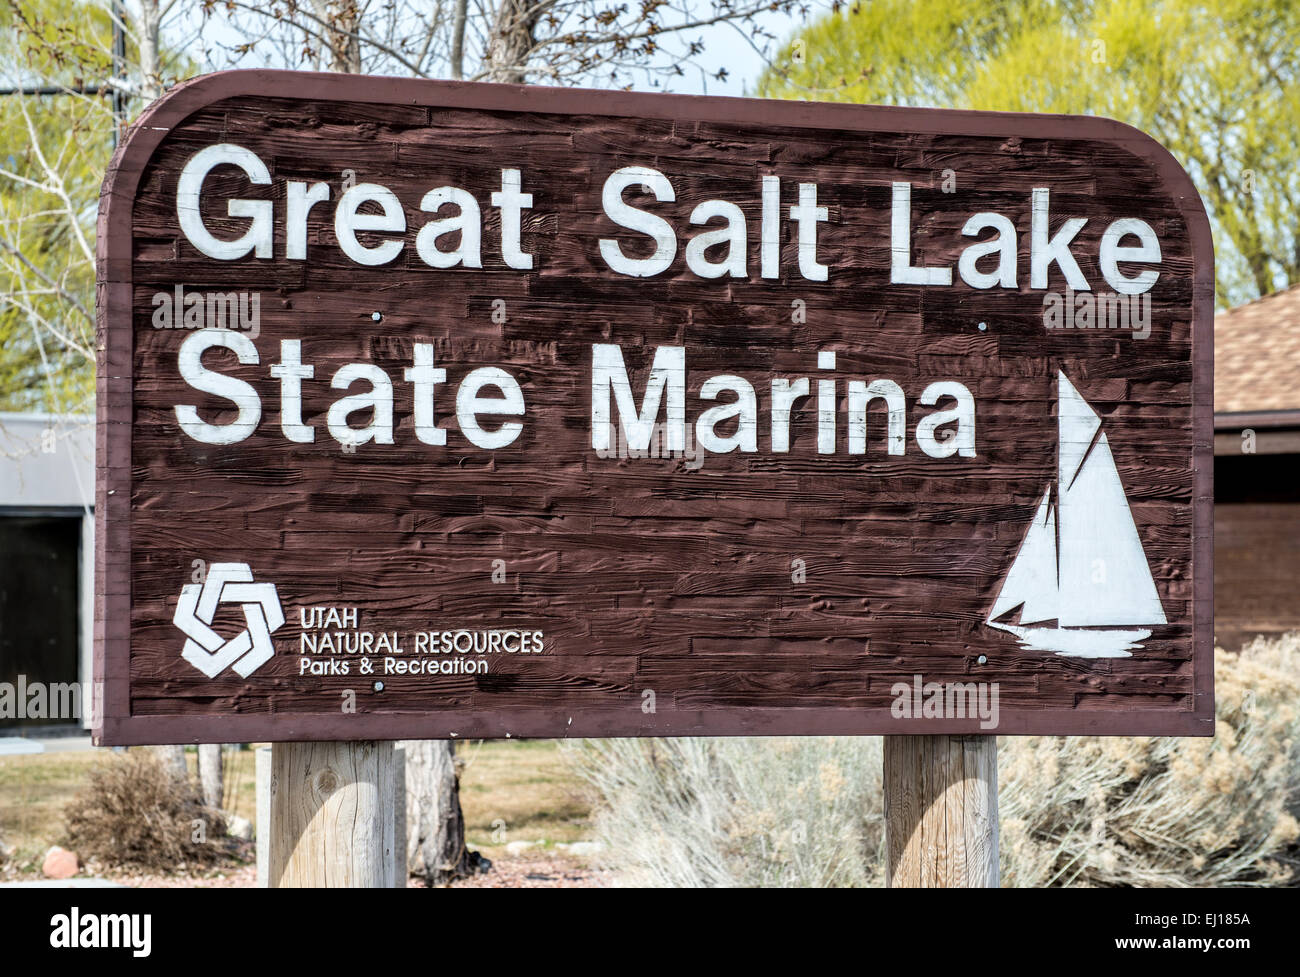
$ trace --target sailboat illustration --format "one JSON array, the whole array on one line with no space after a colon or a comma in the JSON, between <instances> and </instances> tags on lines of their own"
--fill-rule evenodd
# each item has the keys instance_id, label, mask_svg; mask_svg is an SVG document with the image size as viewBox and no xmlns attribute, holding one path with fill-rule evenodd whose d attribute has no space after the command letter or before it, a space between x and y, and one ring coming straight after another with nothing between
<instances>
[{"instance_id":1,"label":"sailboat illustration","mask_svg":"<svg viewBox=\"0 0 1300 977\"><path fill-rule=\"evenodd\" d=\"M1100 418L1062 372L1058 372L1058 471L1054 489L1049 483L987 619L989 625L1017 636L1022 647L1066 656L1088 658L1128 657L1151 633L1149 628L1167 622Z\"/></svg>"}]
</instances>

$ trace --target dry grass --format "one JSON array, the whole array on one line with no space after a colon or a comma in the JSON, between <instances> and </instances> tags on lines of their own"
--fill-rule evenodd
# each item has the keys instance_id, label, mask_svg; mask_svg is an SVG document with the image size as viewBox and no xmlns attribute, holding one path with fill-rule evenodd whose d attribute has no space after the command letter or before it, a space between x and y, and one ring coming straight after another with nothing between
<instances>
[{"instance_id":1,"label":"dry grass","mask_svg":"<svg viewBox=\"0 0 1300 977\"><path fill-rule=\"evenodd\" d=\"M226 825L219 812L205 807L194 784L169 772L157 756L144 750L109 758L88 770L86 787L63 809L69 845L85 861L95 860L109 867L129 867L155 871L203 867L226 859L233 851L223 843Z\"/></svg>"},{"instance_id":2,"label":"dry grass","mask_svg":"<svg viewBox=\"0 0 1300 977\"><path fill-rule=\"evenodd\" d=\"M1212 739L1130 738L1029 738L1013 741L1001 758L1001 822L1004 884L1026 886L1064 885L1170 887L1286 884L1291 874L1284 861L1300 830L1288 808L1300 785L1300 634L1254 643L1238 654L1216 651L1216 734Z\"/></svg>"},{"instance_id":3,"label":"dry grass","mask_svg":"<svg viewBox=\"0 0 1300 977\"><path fill-rule=\"evenodd\" d=\"M591 832L589 792L564 761L556 741L511 741L460 743L461 793L469 844L493 859L502 858L507 841L538 841L535 857L548 858L558 844L585 840ZM71 845L61 811L85 785L92 768L113 758L106 749L0 758L0 838L15 848L11 869L21 877L37 873L46 850L53 844ZM227 750L225 754L226 810L256 821L254 752ZM188 753L192 776L196 773L196 755Z\"/></svg>"},{"instance_id":4,"label":"dry grass","mask_svg":"<svg viewBox=\"0 0 1300 977\"><path fill-rule=\"evenodd\" d=\"M226 747L223 751L223 810L255 822L256 818L256 796L255 745L248 749L241 749L235 745ZM187 752L187 760L191 778L197 782L197 752Z\"/></svg>"},{"instance_id":5,"label":"dry grass","mask_svg":"<svg viewBox=\"0 0 1300 977\"><path fill-rule=\"evenodd\" d=\"M461 792L469 843L492 858L500 855L506 842L518 840L544 841L543 849L562 843L584 840L590 833L590 805L585 788L563 760L555 741L510 741L461 743L457 753L462 766ZM90 769L110 756L106 749L0 758L0 837L15 849L13 863L25 872L37 868L50 845L69 844L61 811L86 782ZM226 809L254 822L256 813L254 751L227 750L225 755ZM188 753L192 776L196 774L196 755ZM493 822L504 823L500 831Z\"/></svg>"},{"instance_id":6,"label":"dry grass","mask_svg":"<svg viewBox=\"0 0 1300 977\"><path fill-rule=\"evenodd\" d=\"M21 874L38 871L45 853L52 844L70 845L62 810L85 785L92 768L114 757L111 750L100 749L2 757L0 761L0 836L13 851L8 867L0 854L0 868L9 868ZM255 819L255 778L253 753L249 751L227 750L224 756L226 791L225 809L251 820ZM197 757L192 751L188 756L192 775L197 775Z\"/></svg>"},{"instance_id":7,"label":"dry grass","mask_svg":"<svg viewBox=\"0 0 1300 977\"><path fill-rule=\"evenodd\" d=\"M459 743L456 756L461 767L461 799L466 825L467 844L492 859L499 858L511 841L540 841L539 851L551 849L557 844L584 840L591 832L589 792L565 762L555 741L526 741L513 740Z\"/></svg>"},{"instance_id":8,"label":"dry grass","mask_svg":"<svg viewBox=\"0 0 1300 977\"><path fill-rule=\"evenodd\" d=\"M1289 809L1300 787L1300 634L1255 643L1238 654L1216 653L1217 732L1215 738L1004 738L999 753L1002 879L1009 886L1227 886L1287 884L1288 861L1300 830ZM608 844L607 864L628 882L662 886L781 885L785 886L874 885L882 881L881 754L879 738L802 739L591 741L571 747L574 768L598 793L597 836Z\"/></svg>"},{"instance_id":9,"label":"dry grass","mask_svg":"<svg viewBox=\"0 0 1300 977\"><path fill-rule=\"evenodd\" d=\"M616 871L621 882L641 886L691 887L768 886L865 886L879 883L880 846L883 834L879 741L865 738L593 740L568 745L569 760L603 799L597 818L597 835L607 846L603 865Z\"/></svg>"},{"instance_id":10,"label":"dry grass","mask_svg":"<svg viewBox=\"0 0 1300 977\"><path fill-rule=\"evenodd\" d=\"M87 751L3 757L0 761L0 834L14 850L10 866L19 869L38 868L48 847L64 840L62 808L85 782L87 773L104 751L97 753Z\"/></svg>"},{"instance_id":11,"label":"dry grass","mask_svg":"<svg viewBox=\"0 0 1300 977\"><path fill-rule=\"evenodd\" d=\"M807 739L596 741L564 745L549 741L505 741L461 744L461 793L470 845L497 859L509 841L541 841L538 855L558 844L596 837L608 844L605 859L623 882L665 885L877 885L881 880L880 748L878 739ZM1300 635L1256 644L1236 656L1218 652L1217 696L1218 734L1214 739L1005 738L1000 752L1003 876L1006 885L1253 885L1281 883L1286 855L1296 849L1297 824L1285 806L1296 799L1300 690ZM107 751L0 758L0 837L15 848L11 869L30 873L51 844L68 843L60 812ZM251 820L255 815L253 753L226 752L227 806Z\"/></svg>"}]
</instances>

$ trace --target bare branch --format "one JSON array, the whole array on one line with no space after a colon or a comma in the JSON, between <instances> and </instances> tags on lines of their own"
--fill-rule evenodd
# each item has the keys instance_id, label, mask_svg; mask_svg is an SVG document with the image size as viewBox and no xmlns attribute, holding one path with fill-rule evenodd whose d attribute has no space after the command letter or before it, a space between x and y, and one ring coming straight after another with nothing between
<instances>
[{"instance_id":1,"label":"bare branch","mask_svg":"<svg viewBox=\"0 0 1300 977\"><path fill-rule=\"evenodd\" d=\"M52 293L65 301L83 317L90 325L94 325L94 316L85 306L80 299L66 289L29 260L21 250L0 237L0 247L17 258L20 263L51 289Z\"/></svg>"}]
</instances>

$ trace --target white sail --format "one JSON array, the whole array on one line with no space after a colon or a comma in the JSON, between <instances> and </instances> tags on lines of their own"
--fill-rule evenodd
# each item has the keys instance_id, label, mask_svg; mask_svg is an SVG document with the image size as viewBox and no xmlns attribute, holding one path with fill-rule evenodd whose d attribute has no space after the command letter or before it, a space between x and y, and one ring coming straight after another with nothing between
<instances>
[{"instance_id":1,"label":"white sail","mask_svg":"<svg viewBox=\"0 0 1300 977\"><path fill-rule=\"evenodd\" d=\"M1132 627L1165 624L1166 619L1100 418L1061 371L1058 375L1058 463L1056 505L1051 502L1051 487L1047 489L989 615L988 624L1016 635L1024 647L1074 657L1127 657L1151 631ZM1021 610L1018 625L995 621L1019 606ZM1056 625L1033 627L1054 620Z\"/></svg>"},{"instance_id":2,"label":"white sail","mask_svg":"<svg viewBox=\"0 0 1300 977\"><path fill-rule=\"evenodd\" d=\"M1120 626L1165 624L1166 620L1105 434L1100 435L1068 487L1061 485L1058 505L1060 562L1059 567L1060 604L1059 621L1061 626Z\"/></svg>"},{"instance_id":3,"label":"white sail","mask_svg":"<svg viewBox=\"0 0 1300 977\"><path fill-rule=\"evenodd\" d=\"M1062 372L1058 371L1058 497L1062 495L1076 476L1081 465L1100 429L1100 419Z\"/></svg>"},{"instance_id":4,"label":"white sail","mask_svg":"<svg viewBox=\"0 0 1300 977\"><path fill-rule=\"evenodd\" d=\"M1055 619L1058 615L1058 599L1056 529L1055 515L1050 500L1050 486L1045 492L1035 515L989 615L990 622L1021 606L1020 625Z\"/></svg>"}]
</instances>

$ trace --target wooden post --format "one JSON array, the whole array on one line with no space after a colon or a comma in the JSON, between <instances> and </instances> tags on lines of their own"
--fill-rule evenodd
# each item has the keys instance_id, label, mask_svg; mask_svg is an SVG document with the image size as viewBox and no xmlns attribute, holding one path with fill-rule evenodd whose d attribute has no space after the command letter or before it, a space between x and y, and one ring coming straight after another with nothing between
<instances>
[{"instance_id":1,"label":"wooden post","mask_svg":"<svg viewBox=\"0 0 1300 977\"><path fill-rule=\"evenodd\" d=\"M272 752L270 746L257 748L255 756L256 802L256 854L257 888L270 888L270 862L269 857L271 829L271 784Z\"/></svg>"},{"instance_id":2,"label":"wooden post","mask_svg":"<svg viewBox=\"0 0 1300 977\"><path fill-rule=\"evenodd\" d=\"M995 736L891 735L883 737L883 767L888 886L893 887L995 887L999 886L997 788L997 749Z\"/></svg>"},{"instance_id":3,"label":"wooden post","mask_svg":"<svg viewBox=\"0 0 1300 977\"><path fill-rule=\"evenodd\" d=\"M393 850L394 874L394 887L407 888L409 881L409 864L406 807L406 789L405 750L399 746L394 749L394 769L392 802L395 827L395 836Z\"/></svg>"},{"instance_id":4,"label":"wooden post","mask_svg":"<svg viewBox=\"0 0 1300 977\"><path fill-rule=\"evenodd\" d=\"M272 747L268 867L269 887L342 887L387 888L396 885L394 849L396 840L393 743L389 741L274 743Z\"/></svg>"}]
</instances>

